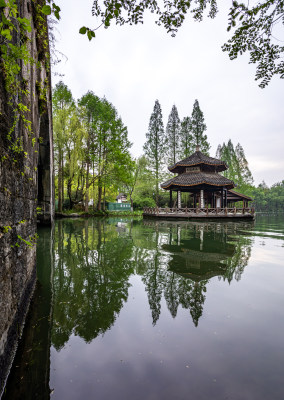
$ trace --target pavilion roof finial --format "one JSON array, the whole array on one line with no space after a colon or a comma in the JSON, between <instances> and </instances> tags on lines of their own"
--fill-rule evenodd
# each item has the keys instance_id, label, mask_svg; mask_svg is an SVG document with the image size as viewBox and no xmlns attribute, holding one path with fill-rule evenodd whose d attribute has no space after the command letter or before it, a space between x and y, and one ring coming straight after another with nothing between
<instances>
[{"instance_id":1,"label":"pavilion roof finial","mask_svg":"<svg viewBox=\"0 0 284 400\"><path fill-rule=\"evenodd\" d=\"M200 147L198 143L196 146L196 151L199 152L200 151Z\"/></svg>"}]
</instances>

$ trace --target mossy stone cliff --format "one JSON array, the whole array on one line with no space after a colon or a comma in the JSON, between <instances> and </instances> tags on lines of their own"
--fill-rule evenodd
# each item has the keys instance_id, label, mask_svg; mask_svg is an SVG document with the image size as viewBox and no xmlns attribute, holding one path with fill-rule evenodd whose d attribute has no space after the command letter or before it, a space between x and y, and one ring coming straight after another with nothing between
<instances>
[{"instance_id":1,"label":"mossy stone cliff","mask_svg":"<svg viewBox=\"0 0 284 400\"><path fill-rule=\"evenodd\" d=\"M1 48L0 61L0 398L13 360L18 340L22 330L36 281L36 236L37 222L52 223L54 212L52 130L50 67L47 24L46 17L40 12L45 1L27 0L17 0L18 17L29 19L31 27L26 33L19 28L14 31L10 41L16 48L25 42L27 51L26 61L19 57L16 61L20 70L15 74L14 85L7 85L8 77L7 65L4 61L4 47ZM1 44L6 43L1 36Z\"/></svg>"}]
</instances>

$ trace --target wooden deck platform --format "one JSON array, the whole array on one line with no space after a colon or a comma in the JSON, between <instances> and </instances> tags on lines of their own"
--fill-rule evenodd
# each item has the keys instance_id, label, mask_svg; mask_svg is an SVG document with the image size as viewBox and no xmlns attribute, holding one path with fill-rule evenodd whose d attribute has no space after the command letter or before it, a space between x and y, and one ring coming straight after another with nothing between
<instances>
[{"instance_id":1,"label":"wooden deck platform","mask_svg":"<svg viewBox=\"0 0 284 400\"><path fill-rule=\"evenodd\" d=\"M253 208L188 208L158 208L160 207L152 208L147 207L143 209L143 217L148 218L180 219L198 219L202 218L211 219L254 219L255 215L255 212Z\"/></svg>"}]
</instances>

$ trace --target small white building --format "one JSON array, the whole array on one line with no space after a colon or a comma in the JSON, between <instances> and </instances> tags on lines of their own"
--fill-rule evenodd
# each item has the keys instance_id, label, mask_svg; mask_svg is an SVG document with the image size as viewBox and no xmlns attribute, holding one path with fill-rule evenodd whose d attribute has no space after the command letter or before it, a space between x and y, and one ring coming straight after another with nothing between
<instances>
[{"instance_id":1,"label":"small white building","mask_svg":"<svg viewBox=\"0 0 284 400\"><path fill-rule=\"evenodd\" d=\"M123 193L119 193L119 194L116 198L117 203L126 203L127 201L127 196Z\"/></svg>"}]
</instances>

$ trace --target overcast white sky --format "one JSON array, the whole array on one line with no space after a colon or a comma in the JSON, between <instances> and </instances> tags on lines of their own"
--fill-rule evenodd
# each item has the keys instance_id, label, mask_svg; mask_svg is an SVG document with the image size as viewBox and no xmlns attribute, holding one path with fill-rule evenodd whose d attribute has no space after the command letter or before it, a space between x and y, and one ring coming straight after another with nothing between
<instances>
[{"instance_id":1,"label":"overcast white sky","mask_svg":"<svg viewBox=\"0 0 284 400\"><path fill-rule=\"evenodd\" d=\"M96 27L99 23L91 15L92 0L77 1L73 0L57 0L57 4L62 8L57 47L69 58L57 67L58 72L64 73L64 77L53 77L53 86L61 79L71 90L76 100L89 90L101 97L105 96L116 108L128 130L130 140L133 144L131 152L135 157L142 154L150 116L156 99L161 103L165 127L173 104L177 106L180 118L191 115L194 101L198 99L207 127L207 136L211 145L210 154L214 157L218 144L231 139L235 146L239 141L244 148L256 185L264 179L268 186L284 179L284 138L283 134L284 122L284 80L275 77L267 88L261 90L254 78L256 66L248 64L248 55L234 61L230 61L227 54L222 52L221 45L227 40L227 9L220 10L218 17L213 20L206 17L202 23L193 22L189 15L174 39L163 28L155 25L152 14L147 14L143 25L118 27L114 25L107 29L101 28L97 31L97 37L89 42L86 36L78 34L80 26Z\"/></svg>"}]
</instances>

